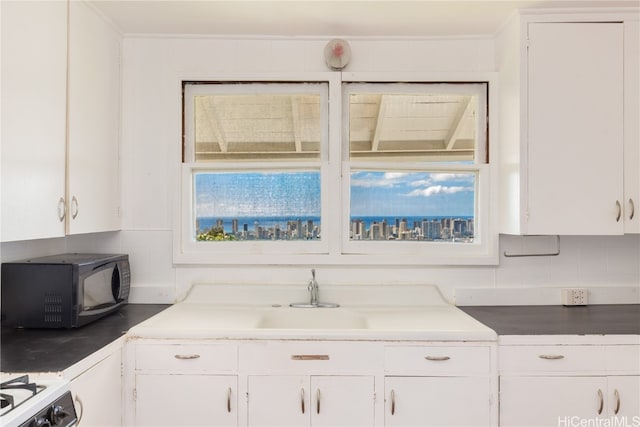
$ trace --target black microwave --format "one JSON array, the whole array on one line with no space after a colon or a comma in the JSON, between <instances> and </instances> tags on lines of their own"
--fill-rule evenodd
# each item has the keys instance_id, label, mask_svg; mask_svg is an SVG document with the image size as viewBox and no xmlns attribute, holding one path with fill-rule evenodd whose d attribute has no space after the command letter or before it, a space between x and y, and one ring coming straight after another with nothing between
<instances>
[{"instance_id":1,"label":"black microwave","mask_svg":"<svg viewBox=\"0 0 640 427\"><path fill-rule=\"evenodd\" d=\"M73 328L85 325L115 311L127 303L130 290L130 266L127 254L88 254L74 253L56 255L19 261L2 263L0 284L1 316L3 325L28 328Z\"/></svg>"}]
</instances>

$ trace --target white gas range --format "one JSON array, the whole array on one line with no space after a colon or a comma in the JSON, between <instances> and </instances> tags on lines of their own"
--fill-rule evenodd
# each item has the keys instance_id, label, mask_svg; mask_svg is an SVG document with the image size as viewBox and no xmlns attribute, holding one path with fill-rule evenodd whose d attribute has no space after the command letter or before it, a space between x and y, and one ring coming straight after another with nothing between
<instances>
[{"instance_id":1,"label":"white gas range","mask_svg":"<svg viewBox=\"0 0 640 427\"><path fill-rule=\"evenodd\" d=\"M28 375L18 375L12 378L3 378L0 384L0 425L4 427L65 427L77 425L77 416L69 388L69 381L61 379L44 379L36 381L31 381Z\"/></svg>"}]
</instances>

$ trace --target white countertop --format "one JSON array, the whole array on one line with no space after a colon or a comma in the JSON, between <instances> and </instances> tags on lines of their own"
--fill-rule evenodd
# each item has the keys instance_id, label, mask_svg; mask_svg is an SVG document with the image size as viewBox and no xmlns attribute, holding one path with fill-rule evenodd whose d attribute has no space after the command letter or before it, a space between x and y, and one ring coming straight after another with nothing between
<instances>
[{"instance_id":1,"label":"white countertop","mask_svg":"<svg viewBox=\"0 0 640 427\"><path fill-rule=\"evenodd\" d=\"M383 340L476 341L497 341L496 333L461 310L445 301L436 286L427 285L349 286L320 286L320 302L335 302L340 304L340 308L290 308L289 303L306 301L309 296L304 286L236 285L197 284L193 287L185 299L129 330L129 337L181 339L280 339Z\"/></svg>"}]
</instances>

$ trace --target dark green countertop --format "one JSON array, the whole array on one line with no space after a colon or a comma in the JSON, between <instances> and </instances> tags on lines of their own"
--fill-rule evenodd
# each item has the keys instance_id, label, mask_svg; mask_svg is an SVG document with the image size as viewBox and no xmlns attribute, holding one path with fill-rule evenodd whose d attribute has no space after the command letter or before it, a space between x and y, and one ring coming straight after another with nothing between
<instances>
[{"instance_id":1,"label":"dark green countertop","mask_svg":"<svg viewBox=\"0 0 640 427\"><path fill-rule=\"evenodd\" d=\"M479 321L492 329L499 335L640 335L640 304L626 304L620 305L556 306L464 306L458 307Z\"/></svg>"},{"instance_id":2,"label":"dark green countertop","mask_svg":"<svg viewBox=\"0 0 640 427\"><path fill-rule=\"evenodd\" d=\"M30 372L59 372L66 369L122 336L132 327L165 309L170 305L148 304L128 304L117 311L103 318L85 326L75 329L16 329L8 327L2 327L0 342L0 371L13 373Z\"/></svg>"}]
</instances>

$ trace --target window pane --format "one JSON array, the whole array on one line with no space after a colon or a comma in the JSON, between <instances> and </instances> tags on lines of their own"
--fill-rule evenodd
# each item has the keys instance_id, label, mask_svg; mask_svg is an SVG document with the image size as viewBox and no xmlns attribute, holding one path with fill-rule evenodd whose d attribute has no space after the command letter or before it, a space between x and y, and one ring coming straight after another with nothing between
<instances>
[{"instance_id":1,"label":"window pane","mask_svg":"<svg viewBox=\"0 0 640 427\"><path fill-rule=\"evenodd\" d=\"M351 175L350 240L378 240L429 241L472 243L474 239L476 184L476 173L472 172L445 173L441 172L353 171Z\"/></svg>"},{"instance_id":2,"label":"window pane","mask_svg":"<svg viewBox=\"0 0 640 427\"><path fill-rule=\"evenodd\" d=\"M460 93L456 94L412 93L351 93L349 97L349 138L351 159L388 159L418 161L476 162L478 132L477 114L478 108L478 95Z\"/></svg>"},{"instance_id":3,"label":"window pane","mask_svg":"<svg viewBox=\"0 0 640 427\"><path fill-rule=\"evenodd\" d=\"M320 238L320 171L305 171L303 172L197 172L194 177L194 191L196 240L308 240Z\"/></svg>"},{"instance_id":4,"label":"window pane","mask_svg":"<svg viewBox=\"0 0 640 427\"><path fill-rule=\"evenodd\" d=\"M237 160L245 159L262 161L272 159L318 159L320 155L321 127L321 98L319 94L284 94L272 93L250 94L202 94L193 96L195 152L195 162L232 159Z\"/></svg>"}]
</instances>

